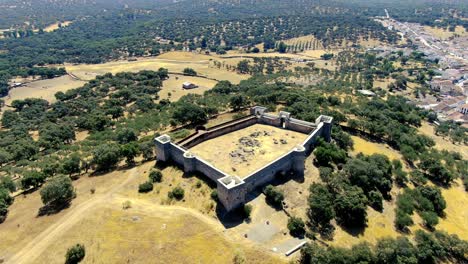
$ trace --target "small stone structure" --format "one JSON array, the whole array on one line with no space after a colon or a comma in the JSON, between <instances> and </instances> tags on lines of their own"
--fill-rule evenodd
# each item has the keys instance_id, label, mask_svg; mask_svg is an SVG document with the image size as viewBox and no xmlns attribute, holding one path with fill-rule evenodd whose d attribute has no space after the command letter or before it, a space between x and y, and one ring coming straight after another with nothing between
<instances>
[{"instance_id":1,"label":"small stone structure","mask_svg":"<svg viewBox=\"0 0 468 264\"><path fill-rule=\"evenodd\" d=\"M199 87L195 84L190 82L185 82L182 84L182 88L185 89L194 89Z\"/></svg>"},{"instance_id":2,"label":"small stone structure","mask_svg":"<svg viewBox=\"0 0 468 264\"><path fill-rule=\"evenodd\" d=\"M200 130L184 139L176 143L172 142L170 136L164 135L155 138L155 142L157 153L157 160L166 162L171 161L182 167L185 173L196 172L200 172L212 180L217 183L218 198L227 211L237 208L245 203L247 194L255 189L263 186L274 180L275 176L282 173L291 172L304 176L304 173L306 156L311 153L318 138L321 137L330 142L333 117L321 116L316 119L315 123L308 122L292 118L289 112L281 112L277 115L267 113L266 108L258 106L252 108L249 116L234 120L211 128L207 130ZM235 175L230 175L220 170L211 164L192 154L189 149L207 140L250 126L256 124L263 124L307 134L309 135L302 144L298 145L291 150L280 157L242 179Z\"/></svg>"}]
</instances>

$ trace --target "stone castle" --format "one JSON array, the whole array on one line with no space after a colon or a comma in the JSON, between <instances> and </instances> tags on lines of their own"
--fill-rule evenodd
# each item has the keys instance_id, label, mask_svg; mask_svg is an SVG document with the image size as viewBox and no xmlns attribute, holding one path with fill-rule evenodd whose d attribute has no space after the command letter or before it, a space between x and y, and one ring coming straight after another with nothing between
<instances>
[{"instance_id":1,"label":"stone castle","mask_svg":"<svg viewBox=\"0 0 468 264\"><path fill-rule=\"evenodd\" d=\"M262 187L273 181L278 174L285 174L287 171L304 176L305 162L306 156L311 153L318 138L321 137L330 142L331 136L332 124L333 118L328 116L319 116L314 123L300 120L292 118L289 112L281 112L277 115L268 113L265 107L256 106L250 109L250 115L245 117L212 127L206 130L200 130L184 139L176 143L172 142L169 135L163 135L155 138L155 142L157 153L157 160L165 162L171 161L182 167L185 173L198 172L203 174L217 184L218 199L228 212L246 203L246 195L257 188ZM235 175L230 175L220 170L211 164L192 154L189 149L205 141L206 141L255 124L262 124L307 134L308 136L302 144L298 145L280 157L242 179Z\"/></svg>"}]
</instances>

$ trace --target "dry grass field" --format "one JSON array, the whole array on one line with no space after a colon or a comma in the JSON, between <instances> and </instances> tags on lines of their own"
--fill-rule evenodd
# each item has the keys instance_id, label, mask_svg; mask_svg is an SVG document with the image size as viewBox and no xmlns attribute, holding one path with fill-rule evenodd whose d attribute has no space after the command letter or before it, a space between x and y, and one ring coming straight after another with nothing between
<instances>
[{"instance_id":1,"label":"dry grass field","mask_svg":"<svg viewBox=\"0 0 468 264\"><path fill-rule=\"evenodd\" d=\"M390 160L397 159L402 159L402 157L400 153L390 148L388 145L384 144L371 142L360 137L355 136L351 136L352 139L354 143L354 148L351 154L354 155L359 154L357 153L362 153L366 155L379 154L383 154L387 156Z\"/></svg>"},{"instance_id":2,"label":"dry grass field","mask_svg":"<svg viewBox=\"0 0 468 264\"><path fill-rule=\"evenodd\" d=\"M434 131L435 127L427 122L422 122L422 124L420 128L418 128L419 132L433 139L436 143L435 148L439 150L443 150L459 152L463 157L464 159L468 159L468 147L465 146L452 143L449 138L445 138L441 136L437 136Z\"/></svg>"},{"instance_id":3,"label":"dry grass field","mask_svg":"<svg viewBox=\"0 0 468 264\"><path fill-rule=\"evenodd\" d=\"M45 32L51 32L56 30L59 29L59 25L60 23L61 27L64 27L69 26L72 22L70 21L66 21L62 22L57 22L48 26L45 28L44 29Z\"/></svg>"},{"instance_id":4,"label":"dry grass field","mask_svg":"<svg viewBox=\"0 0 468 264\"><path fill-rule=\"evenodd\" d=\"M152 193L140 194L136 191L138 184L147 180L148 174L154 163L150 162L131 169L116 171L105 175L93 177L84 176L74 182L77 194L70 207L54 215L37 217L37 213L42 204L38 192L16 198L6 221L0 225L0 235L2 239L0 246L0 259L9 263L63 263L66 249L77 243L83 243L86 248L86 256L83 263L149 263L174 263L231 263L236 254L242 254L248 263L280 263L284 260L232 233L228 236L224 233L224 228L216 218L212 208L205 212L203 208L205 202L214 203L209 197L211 190L204 182L199 188L195 177L184 178L180 170L170 167L163 169L163 182L156 185ZM184 200L179 202L169 202L166 193L176 185L182 186L186 193ZM126 209L122 208L125 203L131 206ZM93 195L90 189L96 189Z\"/></svg>"},{"instance_id":5,"label":"dry grass field","mask_svg":"<svg viewBox=\"0 0 468 264\"><path fill-rule=\"evenodd\" d=\"M394 226L395 212L395 200L390 201L384 201L384 209L382 213L376 211L369 207L367 211L368 215L368 225L363 232L356 235L349 232L338 226L336 228L334 238L329 244L344 247L348 247L364 241L374 244L380 238L387 237L396 237L402 234L396 230ZM447 207L445 211L446 217L439 219L439 223L436 227L437 230L445 231L451 234L456 234L463 239L468 239L468 226L466 222L468 218L468 197L459 178L453 183L452 188L442 189L442 193L447 203ZM359 137L352 136L354 143L354 150L352 156L360 152L369 155L374 153L378 153L386 155L391 159L401 159L401 154L385 145L371 142ZM417 229L424 229L421 218L415 213L413 216L414 225L410 227L412 235ZM392 191L392 196L396 197L399 191L395 186Z\"/></svg>"},{"instance_id":6,"label":"dry grass field","mask_svg":"<svg viewBox=\"0 0 468 264\"><path fill-rule=\"evenodd\" d=\"M12 89L9 93L9 96L5 97L5 104L10 105L13 100L31 98L41 98L51 102L55 102L55 93L61 91L65 91L83 86L86 82L74 79L67 75L51 79L33 81L25 84L24 86Z\"/></svg>"},{"instance_id":7,"label":"dry grass field","mask_svg":"<svg viewBox=\"0 0 468 264\"><path fill-rule=\"evenodd\" d=\"M295 38L288 39L283 41L287 46L288 44L288 52L301 52L311 50L322 50L324 49L323 45L320 40L316 39L313 35L306 35L308 36L303 36Z\"/></svg>"},{"instance_id":8,"label":"dry grass field","mask_svg":"<svg viewBox=\"0 0 468 264\"><path fill-rule=\"evenodd\" d=\"M424 26L424 30L434 36L440 39L445 40L451 37L456 36L467 36L468 34L464 27L460 26L456 27L454 32L450 32L447 27L446 29L441 28L426 26Z\"/></svg>"},{"instance_id":9,"label":"dry grass field","mask_svg":"<svg viewBox=\"0 0 468 264\"><path fill-rule=\"evenodd\" d=\"M200 157L226 173L244 177L278 158L292 149L306 139L307 135L300 133L281 129L270 126L257 124L252 126L206 141L190 149L193 154ZM259 136L250 136L257 132ZM282 143L280 139L287 140ZM233 152L237 155L232 157Z\"/></svg>"},{"instance_id":10,"label":"dry grass field","mask_svg":"<svg viewBox=\"0 0 468 264\"><path fill-rule=\"evenodd\" d=\"M206 91L212 89L217 83L216 81L204 78L198 77L187 76L170 74L170 78L163 82L163 86L161 91L159 93L161 99L169 99L172 101L177 101L181 97L188 94L202 94ZM193 89L183 89L181 85L185 82L190 82L195 84L200 87Z\"/></svg>"},{"instance_id":11,"label":"dry grass field","mask_svg":"<svg viewBox=\"0 0 468 264\"><path fill-rule=\"evenodd\" d=\"M121 72L137 72L143 70L157 70L162 67L167 69L171 72L181 73L186 67L193 68L200 75L219 80L227 80L236 84L243 80L247 79L250 75L241 75L234 72L216 68L210 60L214 60L218 57L201 54L189 52L169 52L153 58L140 58L136 61L129 61L125 60L109 62L101 64L88 64L66 65L67 72L71 73L84 80L90 80L94 78L98 75L102 75L109 72L115 74Z\"/></svg>"}]
</instances>

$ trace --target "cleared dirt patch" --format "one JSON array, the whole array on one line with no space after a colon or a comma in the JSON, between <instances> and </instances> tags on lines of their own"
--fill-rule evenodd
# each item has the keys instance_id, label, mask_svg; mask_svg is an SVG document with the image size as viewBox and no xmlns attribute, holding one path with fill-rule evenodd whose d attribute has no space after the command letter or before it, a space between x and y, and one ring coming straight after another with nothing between
<instances>
[{"instance_id":1,"label":"cleared dirt patch","mask_svg":"<svg viewBox=\"0 0 468 264\"><path fill-rule=\"evenodd\" d=\"M294 148L296 145L301 144L308 135L296 132L265 125L256 124L241 130L235 131L227 134L204 142L190 149L191 152L217 167L224 172L242 177L248 176L249 174L273 161Z\"/></svg>"}]
</instances>

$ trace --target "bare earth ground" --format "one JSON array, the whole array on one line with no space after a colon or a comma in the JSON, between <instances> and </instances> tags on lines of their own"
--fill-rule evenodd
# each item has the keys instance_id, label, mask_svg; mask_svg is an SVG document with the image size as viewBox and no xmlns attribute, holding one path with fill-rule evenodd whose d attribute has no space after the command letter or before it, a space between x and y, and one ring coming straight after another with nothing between
<instances>
[{"instance_id":1,"label":"bare earth ground","mask_svg":"<svg viewBox=\"0 0 468 264\"><path fill-rule=\"evenodd\" d=\"M94 177L83 177L74 183L77 190L77 196L70 207L54 215L37 217L37 211L41 205L39 192L35 192L25 197L18 197L11 208L8 218L0 227L0 235L2 239L0 246L0 258L10 263L63 263L66 250L75 243L84 243L86 248L86 257L84 263L173 263L177 260L182 263L231 263L236 251L243 255L249 263L273 263L284 262L281 258L276 257L252 243L237 236L226 236L220 223L214 216L213 208L207 213L201 213L203 204L200 199L208 202L210 189L203 183L200 188L195 186L196 178L183 178L180 170L170 167L163 170L163 182L151 194L138 194L137 189L138 184L146 180L149 170L155 164L150 162L126 171L117 171L106 175ZM164 205L168 192L175 185L182 185L186 191L186 201L170 202L170 206ZM127 201L132 207L124 211L121 205ZM90 188L95 188L95 194L91 194ZM191 204L199 206L194 209L190 208Z\"/></svg>"},{"instance_id":2,"label":"bare earth ground","mask_svg":"<svg viewBox=\"0 0 468 264\"><path fill-rule=\"evenodd\" d=\"M5 97L5 104L10 105L13 100L31 98L41 98L51 102L55 102L55 93L83 86L87 82L76 80L67 75L55 78L43 80L33 81L24 85L23 87L14 88L9 92L9 96Z\"/></svg>"},{"instance_id":3,"label":"bare earth ground","mask_svg":"<svg viewBox=\"0 0 468 264\"><path fill-rule=\"evenodd\" d=\"M126 60L110 62L101 64L88 64L66 65L66 70L81 79L86 80L94 79L98 75L102 75L109 72L114 74L120 72L135 72L143 70L157 70L162 67L167 69L171 72L176 72L181 73L186 67L193 68L200 75L219 80L227 80L233 83L237 83L248 78L248 75L240 75L234 72L216 68L210 60L214 60L218 57L189 52L168 52L157 57L149 58L140 58L136 61L126 61Z\"/></svg>"},{"instance_id":4,"label":"bare earth ground","mask_svg":"<svg viewBox=\"0 0 468 264\"><path fill-rule=\"evenodd\" d=\"M217 167L224 172L244 177L258 169L273 161L277 158L291 150L297 145L301 143L306 139L307 135L293 131L285 130L270 126L265 125L255 124L255 125L206 141L190 149L191 152ZM247 137L253 140L258 140L259 146L251 146L240 144L240 138ZM233 152L239 152L245 157L245 161L238 157L233 158L230 154ZM250 137L250 135L257 132L261 134L257 137ZM280 139L285 139L285 143L281 143ZM275 138L278 144L273 143Z\"/></svg>"}]
</instances>

